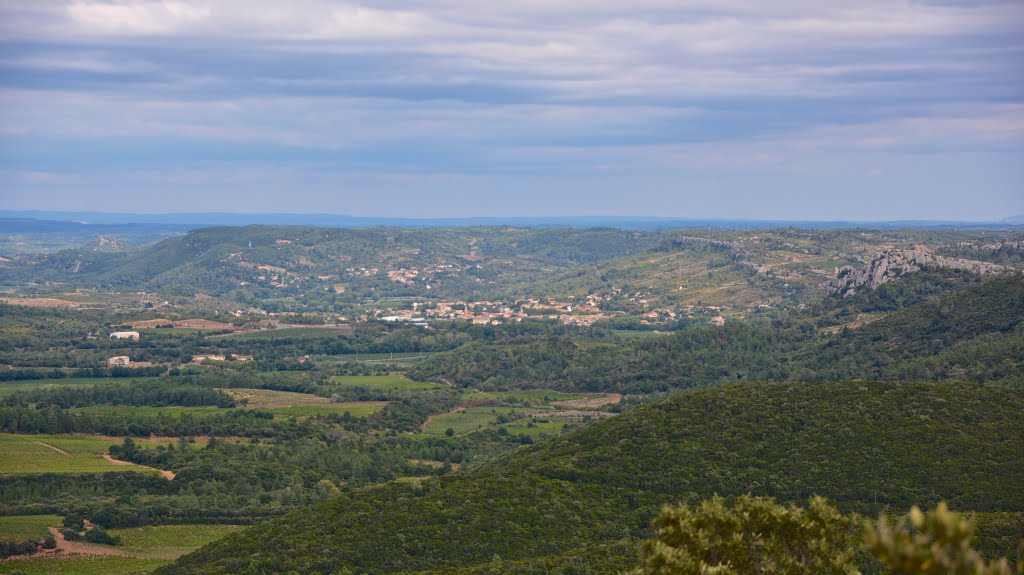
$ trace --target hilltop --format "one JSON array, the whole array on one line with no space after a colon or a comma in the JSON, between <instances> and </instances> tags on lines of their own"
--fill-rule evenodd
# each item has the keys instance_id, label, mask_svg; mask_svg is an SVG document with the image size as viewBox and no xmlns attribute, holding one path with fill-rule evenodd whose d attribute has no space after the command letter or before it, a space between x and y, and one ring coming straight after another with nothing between
<instances>
[{"instance_id":1,"label":"hilltop","mask_svg":"<svg viewBox=\"0 0 1024 575\"><path fill-rule=\"evenodd\" d=\"M459 567L475 573L498 557L519 565L571 564L585 572L604 573L629 565L630 544L616 545L642 535L652 515L665 501L693 501L713 495L761 494L797 501L813 494L826 496L843 510L872 513L881 508L901 509L945 499L956 509L1024 513L1024 498L1015 483L1024 466L1024 432L1018 424L1024 396L1019 388L958 384L852 383L733 384L685 392L568 435L514 451L504 457L454 475L414 484L393 484L339 497L225 538L157 571L163 575L217 573L383 573L448 572Z\"/></svg>"},{"instance_id":2,"label":"hilltop","mask_svg":"<svg viewBox=\"0 0 1024 575\"><path fill-rule=\"evenodd\" d=\"M597 228L460 227L456 228L337 228L256 225L197 229L140 248L106 237L81 248L21 256L1 263L6 286L50 284L55 288L84 287L109 291L158 293L168 297L211 297L268 311L364 313L368 304L385 316L401 310L432 308L440 316L454 308L485 313L486 321L504 321L503 306L530 307L529 314L585 324L622 315L649 323L670 323L685 318L742 317L777 309L792 309L820 300L827 292L826 283L839 273L842 280L870 273L879 252L915 253L915 271L926 257L936 270L951 262L971 272L1024 266L1019 233L1011 230L812 230L789 228L766 230L687 229L650 231Z\"/></svg>"}]
</instances>

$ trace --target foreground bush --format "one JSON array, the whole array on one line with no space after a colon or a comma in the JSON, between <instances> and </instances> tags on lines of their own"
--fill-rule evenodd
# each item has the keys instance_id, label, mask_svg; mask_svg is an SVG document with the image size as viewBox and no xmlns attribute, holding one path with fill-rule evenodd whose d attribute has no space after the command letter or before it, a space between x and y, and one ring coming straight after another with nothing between
<instances>
[{"instance_id":1,"label":"foreground bush","mask_svg":"<svg viewBox=\"0 0 1024 575\"><path fill-rule=\"evenodd\" d=\"M796 575L852 575L858 573L854 559L855 537L855 520L842 514L819 497L811 499L807 508L779 505L769 498L743 495L730 507L724 498L715 497L692 507L686 505L666 507L654 521L658 539L649 543L644 554L644 566L632 575L736 575L758 573L774 573Z\"/></svg>"},{"instance_id":2,"label":"foreground bush","mask_svg":"<svg viewBox=\"0 0 1024 575\"><path fill-rule=\"evenodd\" d=\"M724 498L716 497L694 506L666 506L654 521L657 537L646 544L643 554L643 566L629 575L713 575L780 574L794 575L840 574L851 575L859 573L855 559L859 545L854 527L857 521L854 516L845 516L821 498L811 499L806 510L794 505L783 506L768 498L743 495L730 506ZM878 520L864 522L863 546L891 575L1009 575L1024 572L1024 565L1018 564L1014 570L1006 559L988 562L969 545L975 529L973 522L940 503L934 511L926 514L916 507L894 525L883 515Z\"/></svg>"},{"instance_id":3,"label":"foreground bush","mask_svg":"<svg viewBox=\"0 0 1024 575\"><path fill-rule=\"evenodd\" d=\"M975 530L973 522L957 513L950 511L944 503L940 503L935 510L927 514L923 513L916 506L892 528L883 514L877 522L866 522L865 547L883 563L893 575L1010 575L1014 572L1005 558L988 563L969 545ZM1018 564L1017 573L1022 570Z\"/></svg>"}]
</instances>

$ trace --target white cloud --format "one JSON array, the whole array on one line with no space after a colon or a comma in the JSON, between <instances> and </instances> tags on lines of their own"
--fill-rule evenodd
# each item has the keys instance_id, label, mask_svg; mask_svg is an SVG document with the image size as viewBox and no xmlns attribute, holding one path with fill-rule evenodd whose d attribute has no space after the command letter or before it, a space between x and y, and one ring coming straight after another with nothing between
<instances>
[{"instance_id":1,"label":"white cloud","mask_svg":"<svg viewBox=\"0 0 1024 575\"><path fill-rule=\"evenodd\" d=\"M208 19L212 12L211 7L205 3L181 1L162 1L158 2L139 2L127 3L75 2L66 7L72 23L82 32L103 35L164 35L181 32L186 32L192 27Z\"/></svg>"}]
</instances>

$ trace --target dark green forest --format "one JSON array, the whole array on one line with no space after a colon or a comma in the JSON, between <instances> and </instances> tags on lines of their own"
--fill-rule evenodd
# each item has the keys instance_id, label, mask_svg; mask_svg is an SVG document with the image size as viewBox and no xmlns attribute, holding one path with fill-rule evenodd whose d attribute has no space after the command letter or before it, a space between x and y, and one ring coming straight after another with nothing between
<instances>
[{"instance_id":1,"label":"dark green forest","mask_svg":"<svg viewBox=\"0 0 1024 575\"><path fill-rule=\"evenodd\" d=\"M697 326L665 336L620 343L553 337L509 342L474 342L453 353L436 355L409 371L410 377L427 380L441 378L459 385L498 389L527 387L644 393L746 380L923 380L968 379L974 381L1024 382L1024 277L1014 275L973 284L931 299L908 296L915 303L857 329L840 329L834 333L819 329L854 311L873 311L893 304L875 298L908 298L896 287L889 296L873 294L852 302L834 301L828 315L810 314L775 323L737 322L720 327Z\"/></svg>"},{"instance_id":2,"label":"dark green forest","mask_svg":"<svg viewBox=\"0 0 1024 575\"><path fill-rule=\"evenodd\" d=\"M542 444L521 448L469 470L412 485L393 484L336 498L225 539L161 569L160 573L403 573L471 567L495 560L526 562L539 569L547 561L575 564L581 572L610 573L623 561L608 558L608 554L634 552L624 543L643 536L656 510L667 502L694 502L712 495L762 494L790 502L821 494L845 512L871 513L946 500L956 509L1022 514L1024 502L1017 480L1024 471L1024 429L1019 425L1024 396L1019 388L963 383L742 383L684 392Z\"/></svg>"}]
</instances>

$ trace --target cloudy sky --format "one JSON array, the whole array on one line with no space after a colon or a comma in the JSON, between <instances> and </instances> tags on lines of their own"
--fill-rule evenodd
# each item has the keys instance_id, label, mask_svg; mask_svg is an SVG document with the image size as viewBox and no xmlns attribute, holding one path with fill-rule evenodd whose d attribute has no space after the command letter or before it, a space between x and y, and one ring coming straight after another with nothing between
<instances>
[{"instance_id":1,"label":"cloudy sky","mask_svg":"<svg viewBox=\"0 0 1024 575\"><path fill-rule=\"evenodd\" d=\"M297 212L416 217L496 215L645 215L691 217L820 219L997 219L1024 213L1024 2L992 0L614 0L416 0L349 3L320 0L238 0L114 1L0 0L0 209L92 210L130 212Z\"/></svg>"}]
</instances>

